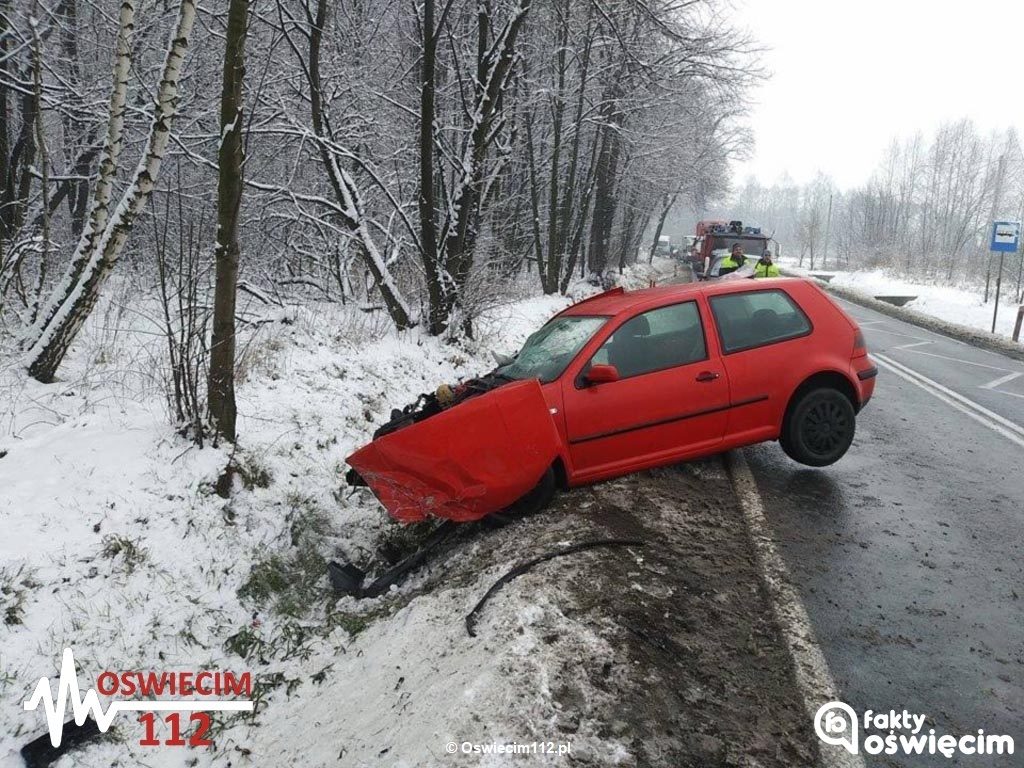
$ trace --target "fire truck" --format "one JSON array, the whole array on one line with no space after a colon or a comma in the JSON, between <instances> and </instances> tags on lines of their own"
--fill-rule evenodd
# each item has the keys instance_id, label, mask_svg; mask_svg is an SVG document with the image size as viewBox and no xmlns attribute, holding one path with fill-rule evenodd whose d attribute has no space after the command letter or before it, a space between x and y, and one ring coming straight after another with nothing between
<instances>
[{"instance_id":1,"label":"fire truck","mask_svg":"<svg viewBox=\"0 0 1024 768\"><path fill-rule=\"evenodd\" d=\"M763 233L759 227L746 226L740 221L701 220L696 227L696 239L690 251L691 266L698 276L716 277L719 263L731 252L734 245L741 245L747 258L756 261L767 251L771 250L771 237Z\"/></svg>"}]
</instances>

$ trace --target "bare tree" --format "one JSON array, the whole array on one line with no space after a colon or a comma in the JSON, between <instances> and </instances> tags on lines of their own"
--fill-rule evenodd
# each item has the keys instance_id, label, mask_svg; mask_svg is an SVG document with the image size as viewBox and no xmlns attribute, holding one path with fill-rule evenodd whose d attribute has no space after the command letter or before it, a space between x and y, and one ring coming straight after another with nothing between
<instances>
[{"instance_id":1,"label":"bare tree","mask_svg":"<svg viewBox=\"0 0 1024 768\"><path fill-rule=\"evenodd\" d=\"M396 282L372 232L362 193L350 172L345 169L343 162L356 159L351 152L340 145L340 138L332 127L326 108L321 76L321 53L324 30L327 23L328 4L326 0L317 0L315 15L304 5L306 26L301 27L278 5L285 37L303 68L309 87L309 105L313 129L318 145L318 151L337 201L336 210L348 231L356 238L364 264L373 277L389 314L398 329L410 328L414 323L413 314ZM296 28L302 29L308 40L308 48L305 58L302 50L292 39L291 30Z\"/></svg>"},{"instance_id":2,"label":"bare tree","mask_svg":"<svg viewBox=\"0 0 1024 768\"><path fill-rule=\"evenodd\" d=\"M419 152L420 171L419 206L422 252L430 300L428 330L435 335L445 332L454 319L453 313L466 310L461 301L469 278L481 217L481 208L506 157L500 154L495 164L488 164L488 157L506 125L505 102L516 54L516 42L530 10L532 0L513 0L504 23L495 24L496 11L492 0L481 0L477 3L475 72L467 89L469 93L457 144L448 147L436 125L437 116L436 91L438 44L448 23L452 0L448 0L437 16L434 0L424 0L420 24L422 31ZM434 157L440 148L440 157L447 162L452 173L447 184L443 183ZM468 332L470 318L463 313L460 325ZM458 80L466 74L456 69L453 76ZM439 190L444 200L437 200Z\"/></svg>"},{"instance_id":3,"label":"bare tree","mask_svg":"<svg viewBox=\"0 0 1024 768\"><path fill-rule=\"evenodd\" d=\"M420 0L403 4L380 0L276 0L268 7L248 4L245 122L226 122L210 92L223 72L224 14L190 34L189 77L149 86L159 105L146 121L147 90L129 79L159 69L167 54L163 31L183 9L178 2L154 6L118 0L115 27L106 3L56 0L35 29L29 24L31 3L0 2L0 329L18 328L33 376L50 380L118 260L158 287L150 252L130 234L163 158L180 168L180 184L157 191L190 207L215 205L225 215L218 252L226 279L262 304L315 300L353 302L361 311L385 313L398 329L421 323L431 334L468 334L481 308L502 300L507 281L533 264L544 292L565 291L577 273L600 262L614 268L634 259L638 244L665 216L665 201L707 200L718 192L735 125L714 118L741 110L748 63L716 11L723 0L575 2L568 0ZM227 200L210 181L229 175L235 137L244 151L244 170ZM211 301L224 306L213 342L215 354L230 352L229 301L222 293ZM134 176L123 156L127 146L146 148ZM231 398L221 377L230 368L218 364L211 386ZM166 239L182 238L182 224L171 222ZM168 84L182 103L168 113ZM231 267L231 255L245 252L245 263ZM245 188L245 206L228 205Z\"/></svg>"},{"instance_id":4,"label":"bare tree","mask_svg":"<svg viewBox=\"0 0 1024 768\"><path fill-rule=\"evenodd\" d=\"M153 120L139 165L113 213L108 216L107 203L94 207L95 219L104 225L93 229L80 242L64 279L57 285L46 308L39 316L47 318L36 326L28 353L28 368L30 375L43 382L51 382L67 350L98 300L101 289L117 263L135 219L144 208L154 187L169 140L172 122L177 109L178 87L182 61L194 21L196 10L194 0L180 0L177 21L168 46L153 110ZM125 58L119 45L114 69L115 83L112 90L108 137L111 149L108 155L116 156L113 147L120 148L121 134L117 124L124 110L112 108L118 103L118 74ZM122 7L119 36L127 37L126 30L131 29L134 9L129 0ZM108 193L112 179L101 172L94 195L101 202Z\"/></svg>"},{"instance_id":5,"label":"bare tree","mask_svg":"<svg viewBox=\"0 0 1024 768\"><path fill-rule=\"evenodd\" d=\"M235 442L237 411L235 396L235 311L240 249L238 239L239 212L242 198L243 180L243 87L245 75L245 47L248 17L248 0L230 0L228 13L221 102L221 135L219 158L217 243L215 248L216 274L208 388L208 403L212 428L215 434L231 442Z\"/></svg>"},{"instance_id":6,"label":"bare tree","mask_svg":"<svg viewBox=\"0 0 1024 768\"><path fill-rule=\"evenodd\" d=\"M36 345L46 329L69 298L72 290L77 286L108 224L111 199L120 156L124 140L124 124L135 17L135 6L133 0L126 0L120 7L113 71L108 110L107 134L94 191L90 214L66 273L51 295L46 309L37 315L25 337L25 346Z\"/></svg>"},{"instance_id":7,"label":"bare tree","mask_svg":"<svg viewBox=\"0 0 1024 768\"><path fill-rule=\"evenodd\" d=\"M835 243L845 266L887 267L915 277L947 283L976 281L984 278L984 257L987 247L987 226L998 191L1003 188L1010 202L1006 216L1024 207L1024 154L1019 150L1014 132L980 136L969 119L942 124L929 140L920 134L905 140L894 140L881 158L878 167L863 186L835 194L833 215ZM730 213L758 222L776 232L777 239L794 242L801 248L801 260L810 254L812 267L818 265L823 229L822 201L827 199L831 186L820 177L801 188L788 183L761 190L752 180L737 193ZM1001 173L1000 157L1007 162Z\"/></svg>"}]
</instances>

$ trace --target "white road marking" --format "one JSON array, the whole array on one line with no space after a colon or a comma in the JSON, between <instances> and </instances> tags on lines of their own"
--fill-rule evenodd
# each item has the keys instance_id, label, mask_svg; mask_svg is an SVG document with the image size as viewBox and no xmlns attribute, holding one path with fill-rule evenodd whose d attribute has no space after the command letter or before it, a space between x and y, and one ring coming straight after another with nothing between
<instances>
[{"instance_id":1,"label":"white road marking","mask_svg":"<svg viewBox=\"0 0 1024 768\"><path fill-rule=\"evenodd\" d=\"M972 346L964 341L932 331L920 326L920 330L935 337L936 339L963 346ZM871 310L860 305L838 297L833 294L832 298L842 303L851 310L864 310L878 313L878 310ZM875 330L896 335L903 335L909 338L920 338L881 328ZM917 328L913 324L893 316L892 321ZM849 314L861 324L860 319L857 312L849 310ZM887 320L871 321L872 322L888 322Z\"/></svg>"},{"instance_id":2,"label":"white road marking","mask_svg":"<svg viewBox=\"0 0 1024 768\"><path fill-rule=\"evenodd\" d=\"M881 333L895 336L909 339L922 340L926 340L919 336L897 331L882 327L869 329L874 333Z\"/></svg>"},{"instance_id":3,"label":"white road marking","mask_svg":"<svg viewBox=\"0 0 1024 768\"><path fill-rule=\"evenodd\" d=\"M816 640L809 617L776 546L754 477L741 450L734 450L726 454L725 461L747 525L764 582L771 599L774 613L792 661L796 680L810 725L819 707L828 702L841 700L824 655ZM820 764L824 768L862 768L866 765L863 756L850 754L845 748L819 743Z\"/></svg>"},{"instance_id":4,"label":"white road marking","mask_svg":"<svg viewBox=\"0 0 1024 768\"><path fill-rule=\"evenodd\" d=\"M900 350L910 349L916 347L931 344L935 342L929 341L920 341L914 343L906 344L894 347L893 349Z\"/></svg>"},{"instance_id":5,"label":"white road marking","mask_svg":"<svg viewBox=\"0 0 1024 768\"><path fill-rule=\"evenodd\" d=\"M872 332L882 333L914 340L914 342L892 347L891 350L908 350L914 353L946 360L970 366L1009 373L1009 369L997 366L972 361L917 349L917 347L925 346L940 341L944 341L964 346L971 346L959 340L940 335L926 329L920 329L927 334L933 335L934 339L927 339L918 335L910 334L888 328L871 328ZM863 327L889 322L888 320L875 320L863 322L854 315L854 319ZM1017 397L1023 397L1015 393L1001 392L999 394L1006 394ZM859 306L843 300L849 306L855 308Z\"/></svg>"},{"instance_id":6,"label":"white road marking","mask_svg":"<svg viewBox=\"0 0 1024 768\"><path fill-rule=\"evenodd\" d=\"M881 354L872 353L872 358L885 368L919 387L938 399L959 410L977 422L1002 435L1019 446L1024 447L1024 428L925 376Z\"/></svg>"},{"instance_id":7,"label":"white road marking","mask_svg":"<svg viewBox=\"0 0 1024 768\"><path fill-rule=\"evenodd\" d=\"M980 386L983 389L994 389L1001 385L1009 382L1023 375L1020 371L1019 372L1011 373ZM1002 393L1005 394L1013 394L1011 393Z\"/></svg>"},{"instance_id":8,"label":"white road marking","mask_svg":"<svg viewBox=\"0 0 1024 768\"><path fill-rule=\"evenodd\" d=\"M1007 371L1007 369L999 367L948 356L915 349L910 350L916 354L928 356L955 362L966 365L998 371ZM903 347L896 347L893 349L909 349L908 345Z\"/></svg>"}]
</instances>

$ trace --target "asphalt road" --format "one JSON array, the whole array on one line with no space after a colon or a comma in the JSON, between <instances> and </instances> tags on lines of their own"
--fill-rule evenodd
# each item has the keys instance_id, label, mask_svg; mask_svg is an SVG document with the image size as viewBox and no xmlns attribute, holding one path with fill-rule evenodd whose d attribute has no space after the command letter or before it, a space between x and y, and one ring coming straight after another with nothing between
<instances>
[{"instance_id":1,"label":"asphalt road","mask_svg":"<svg viewBox=\"0 0 1024 768\"><path fill-rule=\"evenodd\" d=\"M849 454L835 466L817 470L795 465L773 443L744 449L762 495L766 513L844 701L858 712L901 710L927 715L937 734L1008 734L1017 742L1014 757L868 757L870 766L972 765L1024 766L1024 364L953 340L856 305L840 302L861 324L880 370L874 399L859 416L857 437Z\"/></svg>"}]
</instances>

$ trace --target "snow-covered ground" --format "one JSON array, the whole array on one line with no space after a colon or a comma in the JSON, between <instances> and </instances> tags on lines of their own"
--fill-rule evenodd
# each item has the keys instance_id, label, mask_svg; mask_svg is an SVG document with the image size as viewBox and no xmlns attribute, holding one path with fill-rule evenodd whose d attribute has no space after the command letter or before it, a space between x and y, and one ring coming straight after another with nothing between
<instances>
[{"instance_id":1,"label":"snow-covered ground","mask_svg":"<svg viewBox=\"0 0 1024 768\"><path fill-rule=\"evenodd\" d=\"M815 274L835 275L830 284L850 288L871 296L918 296L905 307L936 317L947 322L991 332L994 306L994 283L991 290L989 303L983 302L983 295L978 289L959 286L937 285L913 282L891 275L882 269L856 271L814 270ZM996 326L996 334L1011 338L1019 304L1013 301L1012 290L1013 282L1007 279L1004 283L1004 291L1000 303ZM808 274L810 270L798 268L796 262L783 259L780 264L784 269L797 273ZM1010 290L1005 290L1006 284L1010 284Z\"/></svg>"},{"instance_id":2,"label":"snow-covered ground","mask_svg":"<svg viewBox=\"0 0 1024 768\"><path fill-rule=\"evenodd\" d=\"M534 285L524 281L520 299L488 311L473 342L448 343L415 330L399 334L355 308L324 304L278 309L244 332L244 378L239 388L239 456L246 482L227 501L213 492L216 479L230 458L224 448L196 447L173 432L159 381L162 343L140 301L126 288L95 311L55 384L42 385L26 378L9 355L0 364L0 618L0 767L21 766L17 749L46 730L42 712L21 709L41 676L55 677L62 648L73 647L83 689L91 688L100 670L249 670L258 681L256 717L216 717L216 750L141 747L142 726L129 715L118 718L112 738L62 759L66 766L293 765L436 765L449 739L488 734L510 739L543 733L543 724L522 713L514 677L531 674L534 695L544 698L544 650L535 628L558 621L558 610L543 592L511 621L476 639L467 637L461 619L501 570L500 565L466 576L458 585L423 593L421 576L384 600L331 599L324 566L328 559L366 561L382 540L401 538L369 493L343 487L344 457L365 441L390 412L439 384L479 374L494 366L489 351L514 352L530 332L571 300L564 297L529 297ZM609 760L623 748L612 740L580 734L580 746ZM624 281L635 288L675 265L659 260L654 267L634 267ZM482 756L459 764L498 765ZM595 289L580 284L576 297Z\"/></svg>"}]
</instances>

